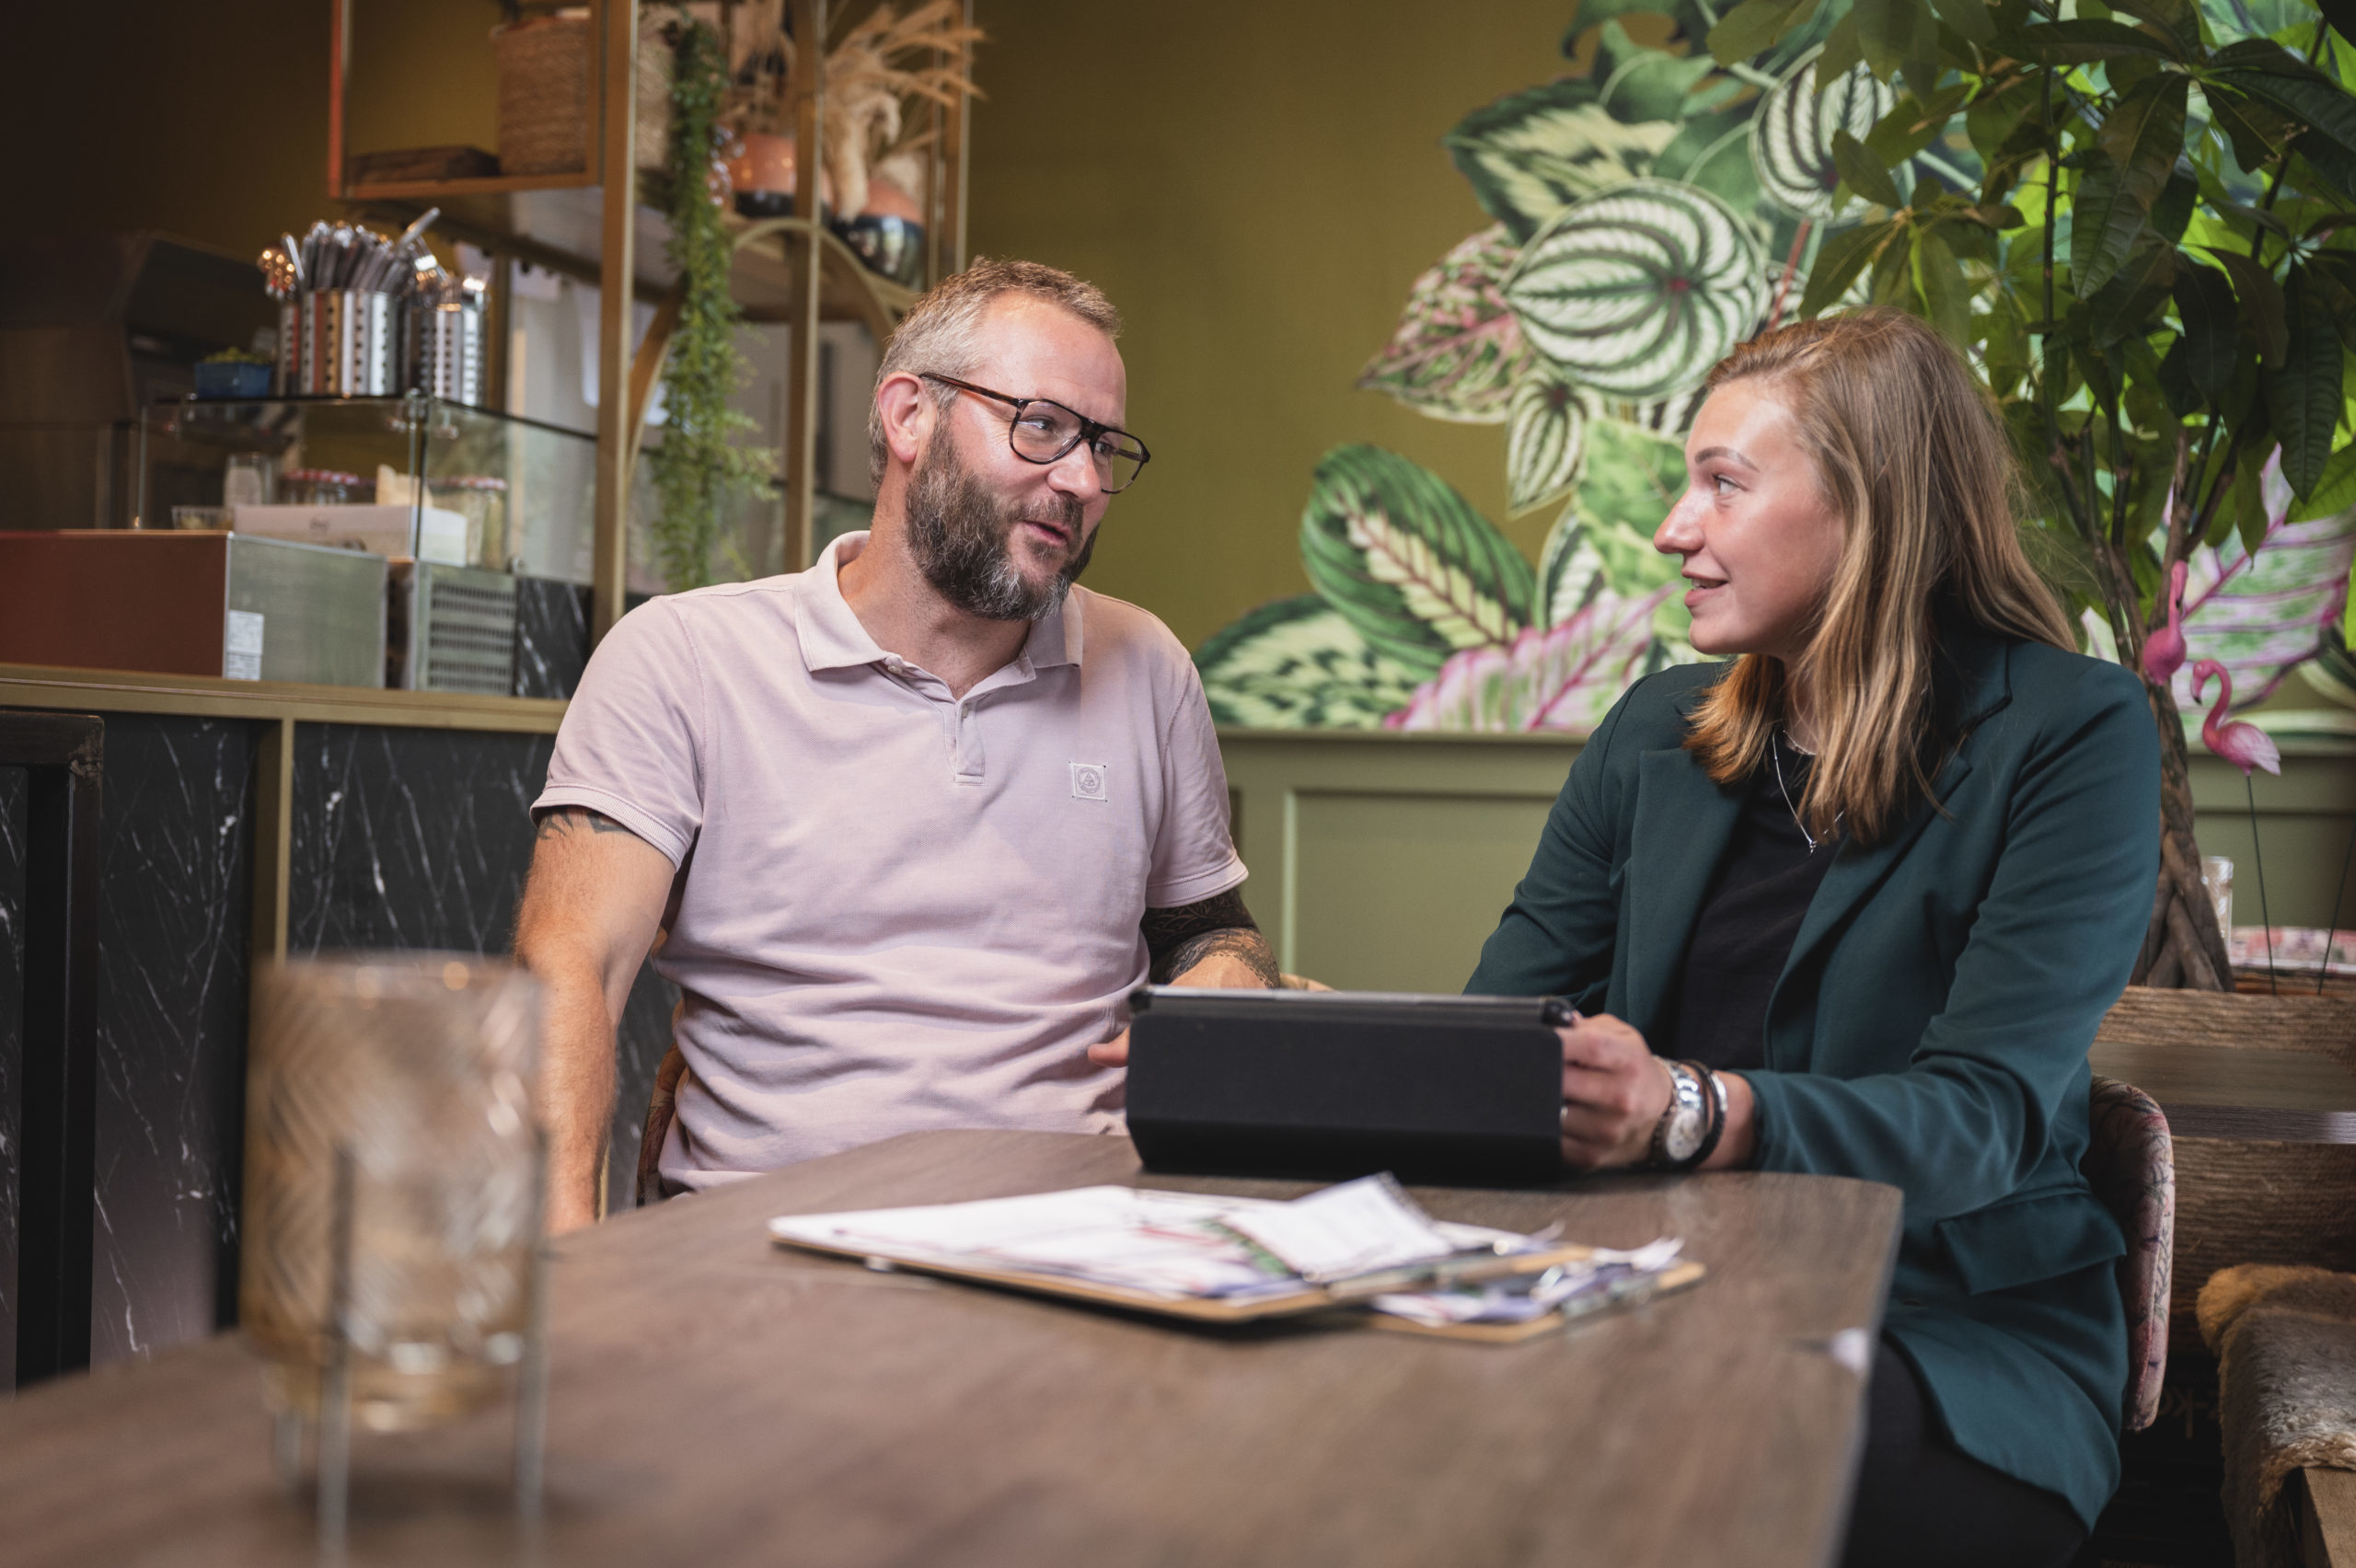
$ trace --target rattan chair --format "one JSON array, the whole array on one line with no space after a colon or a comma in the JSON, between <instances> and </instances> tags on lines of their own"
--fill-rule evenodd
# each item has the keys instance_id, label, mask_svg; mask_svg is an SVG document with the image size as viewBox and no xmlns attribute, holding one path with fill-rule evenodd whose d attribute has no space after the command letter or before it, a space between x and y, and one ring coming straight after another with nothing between
<instances>
[{"instance_id":1,"label":"rattan chair","mask_svg":"<svg viewBox=\"0 0 2356 1568\"><path fill-rule=\"evenodd\" d=\"M2118 1264L2118 1276L2126 1309L2130 1377L2122 1406L2121 1429L2140 1432L2156 1418L2166 1364L2174 1233L2175 1180L2172 1139L2165 1114L2147 1094L2127 1082L2094 1077L2090 1102L2090 1143L2081 1168L2096 1194L2114 1215L2126 1238L2128 1250Z\"/></svg>"}]
</instances>

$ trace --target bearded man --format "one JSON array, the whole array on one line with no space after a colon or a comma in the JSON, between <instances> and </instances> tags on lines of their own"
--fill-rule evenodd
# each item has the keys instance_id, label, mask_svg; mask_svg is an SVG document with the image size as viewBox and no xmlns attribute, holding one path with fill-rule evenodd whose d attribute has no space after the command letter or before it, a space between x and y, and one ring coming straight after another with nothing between
<instances>
[{"instance_id":1,"label":"bearded man","mask_svg":"<svg viewBox=\"0 0 2356 1568\"><path fill-rule=\"evenodd\" d=\"M1202 688L1184 648L1154 617L1076 586L1112 495L1138 477L1148 450L1126 431L1117 312L1094 286L1035 262L979 261L922 298L894 334L880 368L869 426L878 496L872 530L837 538L805 572L657 598L629 614L599 645L561 726L550 763L515 951L546 986L543 1108L550 1135L550 1229L592 1220L615 1095L615 1021L646 954L683 993L675 1039L687 1066L660 1166L665 1191L694 1190L908 1131L952 1126L1118 1131L1127 994L1146 979L1230 987L1276 985L1274 959L1235 890L1247 874L1230 842L1225 778Z\"/></svg>"}]
</instances>

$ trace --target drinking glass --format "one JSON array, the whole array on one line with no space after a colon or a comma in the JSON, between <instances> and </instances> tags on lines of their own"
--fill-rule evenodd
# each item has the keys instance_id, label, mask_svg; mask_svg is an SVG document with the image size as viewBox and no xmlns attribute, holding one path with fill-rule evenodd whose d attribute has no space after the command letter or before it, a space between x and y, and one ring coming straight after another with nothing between
<instances>
[{"instance_id":1,"label":"drinking glass","mask_svg":"<svg viewBox=\"0 0 2356 1568\"><path fill-rule=\"evenodd\" d=\"M540 1006L537 982L514 964L467 953L359 953L278 963L262 974L250 1043L241 1301L243 1329L265 1358L265 1402L282 1417L320 1418L323 1382L331 1367L348 1377L351 1419L370 1431L412 1430L473 1410L504 1394L525 1348L534 1251L541 1237L542 1152L533 1111Z\"/></svg>"},{"instance_id":2,"label":"drinking glass","mask_svg":"<svg viewBox=\"0 0 2356 1568\"><path fill-rule=\"evenodd\" d=\"M2233 894L2235 863L2230 858L2220 856L2206 856L2201 862L2201 881L2212 903L2221 936L2230 949L2233 938Z\"/></svg>"},{"instance_id":3,"label":"drinking glass","mask_svg":"<svg viewBox=\"0 0 2356 1568\"><path fill-rule=\"evenodd\" d=\"M268 454L232 453L226 457L224 473L224 507L233 508L242 505L264 505L276 501L276 460Z\"/></svg>"}]
</instances>

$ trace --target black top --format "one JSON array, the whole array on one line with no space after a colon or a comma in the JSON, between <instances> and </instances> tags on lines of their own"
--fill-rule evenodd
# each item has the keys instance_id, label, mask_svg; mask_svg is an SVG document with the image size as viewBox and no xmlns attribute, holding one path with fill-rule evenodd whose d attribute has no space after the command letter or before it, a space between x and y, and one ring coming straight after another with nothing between
<instances>
[{"instance_id":1,"label":"black top","mask_svg":"<svg viewBox=\"0 0 2356 1568\"><path fill-rule=\"evenodd\" d=\"M1763 1066L1764 1025L1768 1003L1817 888L1836 855L1837 839L1820 839L1812 852L1792 809L1805 788L1808 758L1781 741L1751 779L1727 852L1712 880L1654 1046L1657 1055L1733 1070Z\"/></svg>"}]
</instances>

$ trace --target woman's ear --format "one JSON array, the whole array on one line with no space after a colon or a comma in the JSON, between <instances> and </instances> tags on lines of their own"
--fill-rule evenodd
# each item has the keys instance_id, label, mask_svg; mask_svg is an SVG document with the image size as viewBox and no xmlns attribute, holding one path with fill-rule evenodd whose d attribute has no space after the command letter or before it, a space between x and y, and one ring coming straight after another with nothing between
<instances>
[{"instance_id":1,"label":"woman's ear","mask_svg":"<svg viewBox=\"0 0 2356 1568\"><path fill-rule=\"evenodd\" d=\"M904 467L914 463L930 433L934 411L932 400L925 395L922 381L913 373L900 372L886 377L877 387L877 404L885 444L890 458Z\"/></svg>"}]
</instances>

